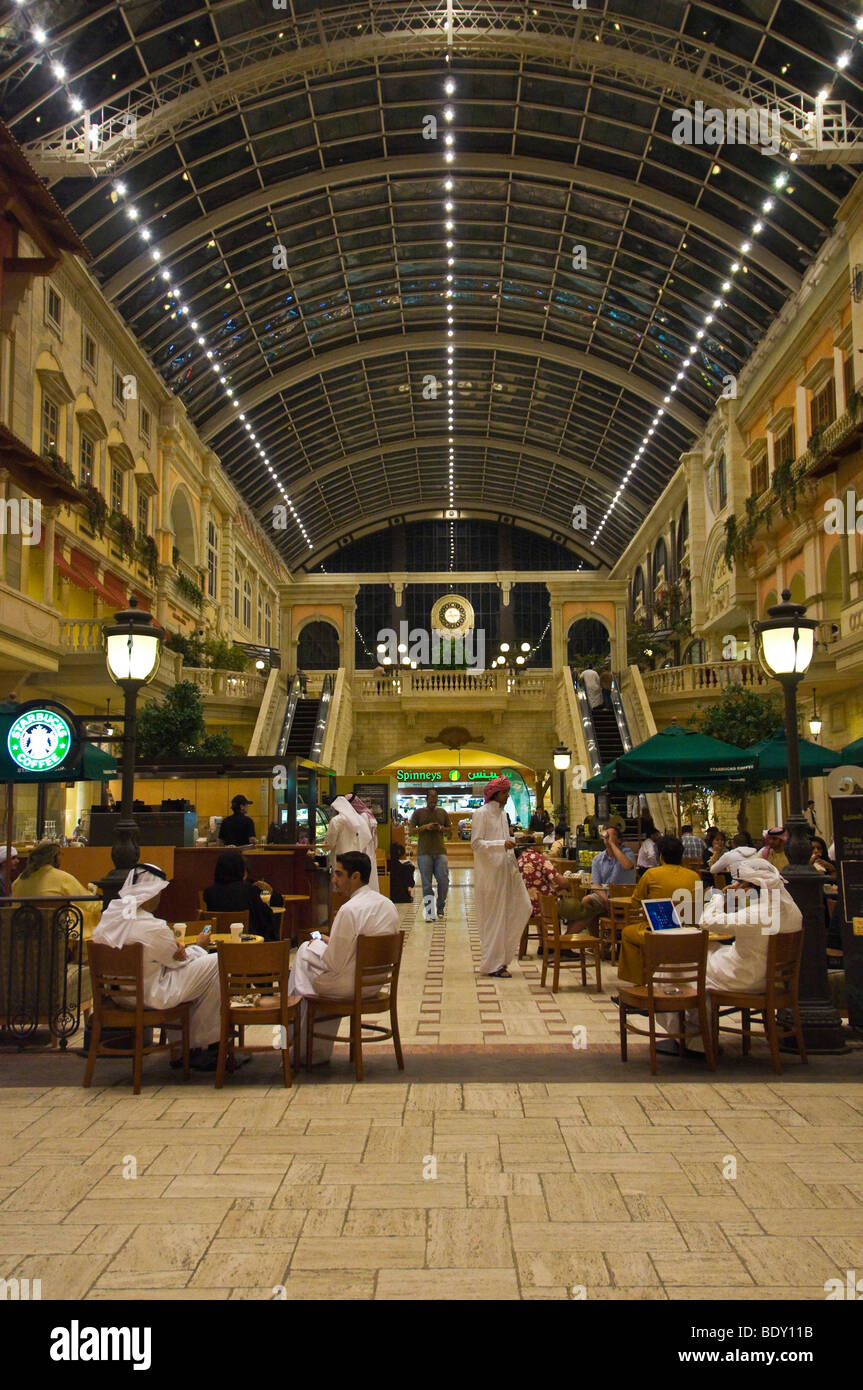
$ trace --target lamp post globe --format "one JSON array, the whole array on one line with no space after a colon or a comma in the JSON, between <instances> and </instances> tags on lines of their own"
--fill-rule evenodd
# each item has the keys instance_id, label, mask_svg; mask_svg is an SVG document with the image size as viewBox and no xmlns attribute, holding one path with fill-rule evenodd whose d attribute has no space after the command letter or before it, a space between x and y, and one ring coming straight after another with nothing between
<instances>
[{"instance_id":1,"label":"lamp post globe","mask_svg":"<svg viewBox=\"0 0 863 1390\"><path fill-rule=\"evenodd\" d=\"M133 813L137 702L140 689L153 680L159 669L162 635L149 613L139 609L137 600L132 595L128 608L115 614L115 621L103 629L108 674L124 694L124 714L120 818L115 827L111 855L115 867L99 883L105 905L118 895L129 870L139 862L139 848L136 824Z\"/></svg>"},{"instance_id":2,"label":"lamp post globe","mask_svg":"<svg viewBox=\"0 0 863 1390\"><path fill-rule=\"evenodd\" d=\"M757 657L765 673L783 686L784 717L788 762L788 815L785 820L787 865L782 871L790 894L803 916L803 938L799 985L801 1015L807 1051L827 1053L846 1052L839 1015L831 1001L827 975L826 938L822 876L812 867L809 827L803 814L797 705L797 690L813 658L816 621L805 617L805 605L792 602L789 589L782 592L781 602L768 609L768 618L752 623Z\"/></svg>"}]
</instances>

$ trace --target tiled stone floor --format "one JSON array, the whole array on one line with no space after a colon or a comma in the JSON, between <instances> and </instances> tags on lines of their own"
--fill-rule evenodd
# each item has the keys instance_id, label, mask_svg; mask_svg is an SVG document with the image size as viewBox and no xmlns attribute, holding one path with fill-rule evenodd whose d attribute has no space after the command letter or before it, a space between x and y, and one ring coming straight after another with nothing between
<instances>
[{"instance_id":1,"label":"tiled stone floor","mask_svg":"<svg viewBox=\"0 0 863 1390\"><path fill-rule=\"evenodd\" d=\"M469 872L454 889L446 927L428 927L403 908L409 932L401 1008L408 1070L398 1074L388 1047L369 1058L366 1082L355 1086L346 1056L297 1080L289 1092L278 1085L276 1058L258 1058L217 1093L205 1074L184 1085L159 1057L148 1062L142 1095L131 1096L128 1063L106 1062L84 1092L80 1056L2 1053L0 1068L0 1277L41 1279L43 1298L132 1299L379 1299L621 1299L824 1298L824 1281L863 1267L863 1052L814 1061L807 1071L792 1059L776 1079L761 1047L745 1062L731 1045L714 1079L697 1064L666 1057L654 1081L639 1050L625 1068L618 1060L612 970L605 981L606 1003L576 986L573 972L555 999L540 990L533 957L507 981L477 981ZM574 1024L587 1027L587 1049L570 1047Z\"/></svg>"}]
</instances>

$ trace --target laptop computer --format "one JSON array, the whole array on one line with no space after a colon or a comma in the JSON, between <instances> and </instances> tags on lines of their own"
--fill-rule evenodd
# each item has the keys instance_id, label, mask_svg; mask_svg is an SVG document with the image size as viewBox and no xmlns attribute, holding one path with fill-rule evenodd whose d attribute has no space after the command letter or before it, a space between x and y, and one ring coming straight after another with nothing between
<instances>
[{"instance_id":1,"label":"laptop computer","mask_svg":"<svg viewBox=\"0 0 863 1390\"><path fill-rule=\"evenodd\" d=\"M649 929L654 931L683 930L693 930L685 927L671 898L642 900L642 908L649 924Z\"/></svg>"}]
</instances>

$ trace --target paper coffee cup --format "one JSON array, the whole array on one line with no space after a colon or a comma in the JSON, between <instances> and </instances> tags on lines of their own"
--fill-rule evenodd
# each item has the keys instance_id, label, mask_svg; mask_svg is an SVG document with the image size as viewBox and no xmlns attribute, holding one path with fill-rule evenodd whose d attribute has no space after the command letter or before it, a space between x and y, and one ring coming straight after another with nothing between
<instances>
[{"instance_id":1,"label":"paper coffee cup","mask_svg":"<svg viewBox=\"0 0 863 1390\"><path fill-rule=\"evenodd\" d=\"M172 928L174 936L177 941L181 942L185 939L187 927L187 924L182 922L175 922Z\"/></svg>"},{"instance_id":2,"label":"paper coffee cup","mask_svg":"<svg viewBox=\"0 0 863 1390\"><path fill-rule=\"evenodd\" d=\"M229 928L233 942L239 942L245 929L242 923L231 923Z\"/></svg>"}]
</instances>

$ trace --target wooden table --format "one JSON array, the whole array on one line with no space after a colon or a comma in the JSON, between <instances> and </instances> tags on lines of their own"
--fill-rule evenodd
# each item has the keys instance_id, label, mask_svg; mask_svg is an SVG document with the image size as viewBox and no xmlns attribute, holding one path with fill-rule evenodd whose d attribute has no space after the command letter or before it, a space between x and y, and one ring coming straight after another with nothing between
<instances>
[{"instance_id":1,"label":"wooden table","mask_svg":"<svg viewBox=\"0 0 863 1390\"><path fill-rule=\"evenodd\" d=\"M230 933L209 933L209 942L204 949L213 950L217 942L234 942L234 937ZM264 941L263 936L252 934L244 934L240 939L241 944L249 944L260 943ZM201 944L196 936L183 939L183 947Z\"/></svg>"}]
</instances>

